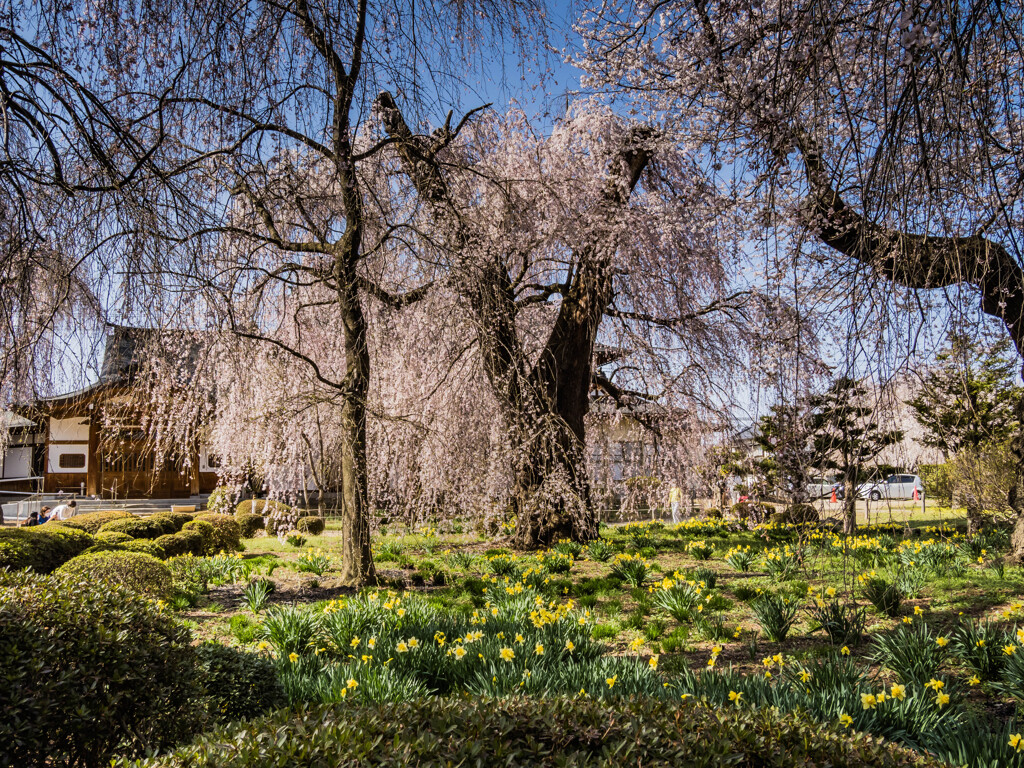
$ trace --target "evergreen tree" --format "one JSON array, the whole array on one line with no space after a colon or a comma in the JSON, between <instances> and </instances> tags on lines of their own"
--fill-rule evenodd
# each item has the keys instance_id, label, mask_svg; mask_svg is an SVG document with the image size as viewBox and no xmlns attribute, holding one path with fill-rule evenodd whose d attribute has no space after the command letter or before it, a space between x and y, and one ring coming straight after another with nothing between
<instances>
[{"instance_id":1,"label":"evergreen tree","mask_svg":"<svg viewBox=\"0 0 1024 768\"><path fill-rule=\"evenodd\" d=\"M873 418L873 409L867 405L867 390L850 377L841 377L823 394L810 399L810 429L812 436L812 449L818 468L836 470L842 478L844 490L843 503L844 530L849 534L856 529L856 487L862 467L887 447L897 443L904 437L902 431L882 429Z\"/></svg>"},{"instance_id":2,"label":"evergreen tree","mask_svg":"<svg viewBox=\"0 0 1024 768\"><path fill-rule=\"evenodd\" d=\"M1007 441L1019 428L1014 408L1024 390L1015 383L1018 363L1013 359L1009 340L1005 337L990 343L955 332L950 332L946 347L937 357L937 364L925 373L918 395L908 402L926 433L924 444L942 449L948 460L966 449L976 451L986 444Z\"/></svg>"}]
</instances>

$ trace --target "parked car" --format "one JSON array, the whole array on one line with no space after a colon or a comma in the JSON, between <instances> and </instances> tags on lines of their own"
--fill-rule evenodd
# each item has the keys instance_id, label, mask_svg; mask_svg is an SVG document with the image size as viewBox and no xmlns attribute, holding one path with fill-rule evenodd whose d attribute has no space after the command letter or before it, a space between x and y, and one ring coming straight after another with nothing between
<instances>
[{"instance_id":1,"label":"parked car","mask_svg":"<svg viewBox=\"0 0 1024 768\"><path fill-rule=\"evenodd\" d=\"M898 475L892 475L881 481L868 482L858 486L857 493L859 498L875 501L883 499L894 500L903 500L912 499L916 489L920 499L924 497L925 490L921 479L918 475L902 474Z\"/></svg>"},{"instance_id":2,"label":"parked car","mask_svg":"<svg viewBox=\"0 0 1024 768\"><path fill-rule=\"evenodd\" d=\"M806 492L809 498L813 500L832 495L831 494L834 486L837 480L835 476L817 476L809 479L805 487Z\"/></svg>"}]
</instances>

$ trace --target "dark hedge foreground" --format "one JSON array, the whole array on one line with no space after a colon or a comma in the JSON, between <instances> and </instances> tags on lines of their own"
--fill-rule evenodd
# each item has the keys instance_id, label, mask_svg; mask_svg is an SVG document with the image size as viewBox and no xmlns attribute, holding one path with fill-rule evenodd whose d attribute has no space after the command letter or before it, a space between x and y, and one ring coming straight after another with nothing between
<instances>
[{"instance_id":1,"label":"dark hedge foreground","mask_svg":"<svg viewBox=\"0 0 1024 768\"><path fill-rule=\"evenodd\" d=\"M448 699L419 700L373 707L329 706L297 712L283 711L249 724L214 732L166 756L138 762L124 761L116 765L152 768L199 768L229 766L235 768L377 766L673 766L677 768L696 766L816 766L851 767L938 765L917 755L862 734L842 733L790 716L779 716L768 710L716 710L701 704L669 704L650 700L607 703L576 699Z\"/></svg>"}]
</instances>

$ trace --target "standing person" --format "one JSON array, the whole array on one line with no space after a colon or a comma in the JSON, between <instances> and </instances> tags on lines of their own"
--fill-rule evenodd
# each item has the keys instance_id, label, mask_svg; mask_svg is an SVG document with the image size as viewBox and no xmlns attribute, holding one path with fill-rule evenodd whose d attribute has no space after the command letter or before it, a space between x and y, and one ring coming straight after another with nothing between
<instances>
[{"instance_id":1,"label":"standing person","mask_svg":"<svg viewBox=\"0 0 1024 768\"><path fill-rule=\"evenodd\" d=\"M69 519L77 513L77 502L73 499L65 504L58 505L53 510L50 520L62 521L63 520Z\"/></svg>"},{"instance_id":2,"label":"standing person","mask_svg":"<svg viewBox=\"0 0 1024 768\"><path fill-rule=\"evenodd\" d=\"M672 519L673 523L679 523L680 519L679 510L682 499L682 490L677 484L673 484L669 492L669 501L671 509Z\"/></svg>"}]
</instances>

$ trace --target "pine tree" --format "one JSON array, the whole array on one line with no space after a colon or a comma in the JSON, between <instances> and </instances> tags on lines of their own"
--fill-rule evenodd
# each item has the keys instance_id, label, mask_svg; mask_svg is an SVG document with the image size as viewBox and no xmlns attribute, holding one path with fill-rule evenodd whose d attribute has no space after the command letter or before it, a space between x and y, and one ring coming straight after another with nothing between
<instances>
[{"instance_id":1,"label":"pine tree","mask_svg":"<svg viewBox=\"0 0 1024 768\"><path fill-rule=\"evenodd\" d=\"M856 487L862 467L877 456L885 448L899 442L903 437L902 431L882 429L872 418L874 410L867 405L867 390L850 377L840 377L824 394L810 398L810 430L812 435L813 449L818 468L835 470L840 474L844 487L844 530L849 534L856 529Z\"/></svg>"},{"instance_id":2,"label":"pine tree","mask_svg":"<svg viewBox=\"0 0 1024 768\"><path fill-rule=\"evenodd\" d=\"M915 411L917 419L926 431L924 444L941 449L948 460L966 449L976 451L986 444L1007 441L1019 429L1014 407L1024 391L1015 381L1018 363L1012 358L1009 340L1004 337L990 343L951 331L946 347L937 357L937 364L924 375L921 388L916 397L907 403Z\"/></svg>"}]
</instances>

